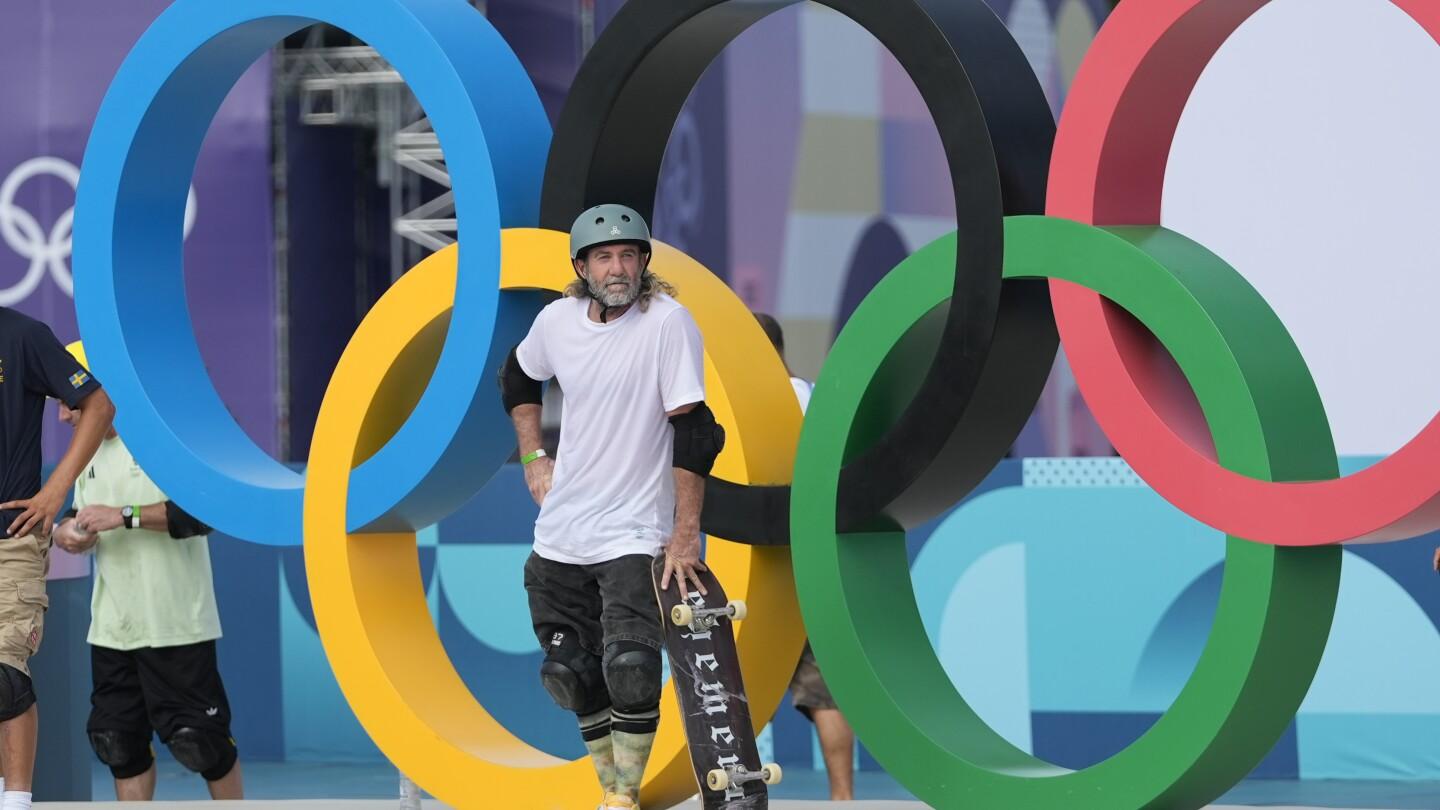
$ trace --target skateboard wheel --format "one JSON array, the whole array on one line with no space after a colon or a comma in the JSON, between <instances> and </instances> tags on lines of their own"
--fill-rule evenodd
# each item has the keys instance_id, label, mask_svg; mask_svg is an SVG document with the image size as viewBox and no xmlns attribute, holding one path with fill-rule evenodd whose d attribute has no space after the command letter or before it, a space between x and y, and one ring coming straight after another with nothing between
<instances>
[{"instance_id":1,"label":"skateboard wheel","mask_svg":"<svg viewBox=\"0 0 1440 810\"><path fill-rule=\"evenodd\" d=\"M693 620L693 609L688 605L681 605L673 606L670 614L672 623L681 626L688 626Z\"/></svg>"},{"instance_id":2,"label":"skateboard wheel","mask_svg":"<svg viewBox=\"0 0 1440 810\"><path fill-rule=\"evenodd\" d=\"M722 769L716 769L708 772L706 776L706 783L708 788L713 791L721 791L726 789L729 785L730 781L728 773Z\"/></svg>"},{"instance_id":3,"label":"skateboard wheel","mask_svg":"<svg viewBox=\"0 0 1440 810\"><path fill-rule=\"evenodd\" d=\"M732 611L731 618L732 621L743 621L747 615L747 604L742 600L731 600L728 605Z\"/></svg>"},{"instance_id":4,"label":"skateboard wheel","mask_svg":"<svg viewBox=\"0 0 1440 810\"><path fill-rule=\"evenodd\" d=\"M780 766L775 763L770 763L763 766L761 770L762 776L762 781L767 785L774 785L780 783L783 778L783 772Z\"/></svg>"}]
</instances>

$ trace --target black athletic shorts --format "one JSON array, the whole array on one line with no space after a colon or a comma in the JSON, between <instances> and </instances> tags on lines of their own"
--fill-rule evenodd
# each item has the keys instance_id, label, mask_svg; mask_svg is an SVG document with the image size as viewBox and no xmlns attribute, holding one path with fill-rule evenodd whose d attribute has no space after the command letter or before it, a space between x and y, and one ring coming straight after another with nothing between
<instances>
[{"instance_id":1,"label":"black athletic shorts","mask_svg":"<svg viewBox=\"0 0 1440 810\"><path fill-rule=\"evenodd\" d=\"M581 647L594 655L603 656L605 646L618 641L635 641L660 651L664 639L651 571L652 557L648 555L628 555L593 565L579 565L554 562L532 553L524 568L524 580L535 634L542 649L547 648L555 631L569 628L577 635Z\"/></svg>"},{"instance_id":2,"label":"black athletic shorts","mask_svg":"<svg viewBox=\"0 0 1440 810\"><path fill-rule=\"evenodd\" d=\"M121 651L92 645L92 709L87 725L87 732L107 730L129 732L149 740L153 731L164 741L168 741L178 727L188 727L211 731L230 739L231 711L218 668L215 641L208 641L189 645Z\"/></svg>"}]
</instances>

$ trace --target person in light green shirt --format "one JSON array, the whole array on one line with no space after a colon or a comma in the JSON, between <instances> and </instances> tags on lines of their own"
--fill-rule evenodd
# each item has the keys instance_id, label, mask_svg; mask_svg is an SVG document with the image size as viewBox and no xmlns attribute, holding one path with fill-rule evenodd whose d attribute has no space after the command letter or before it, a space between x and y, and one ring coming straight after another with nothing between
<instances>
[{"instance_id":1,"label":"person in light green shirt","mask_svg":"<svg viewBox=\"0 0 1440 810\"><path fill-rule=\"evenodd\" d=\"M156 733L180 763L205 777L213 799L243 799L243 784L236 746L230 732L230 709L216 659L216 641L221 635L208 548L209 528L172 503L140 467L113 427L90 463L76 481L73 507L52 532L56 544L70 553L95 552L95 572L89 642L92 652L92 710L86 730L99 759L111 768L118 800L153 800L157 781L151 738ZM61 403L60 420L73 425L80 414ZM83 355L74 344L70 349L83 360Z\"/></svg>"}]
</instances>

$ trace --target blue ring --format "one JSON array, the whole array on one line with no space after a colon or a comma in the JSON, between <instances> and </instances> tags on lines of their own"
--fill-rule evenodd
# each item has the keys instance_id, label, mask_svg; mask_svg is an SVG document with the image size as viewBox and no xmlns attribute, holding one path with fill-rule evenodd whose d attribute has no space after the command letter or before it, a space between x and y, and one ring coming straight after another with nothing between
<instances>
[{"instance_id":1,"label":"blue ring","mask_svg":"<svg viewBox=\"0 0 1440 810\"><path fill-rule=\"evenodd\" d=\"M202 140L221 102L245 69L287 35L316 22L334 24L369 42L404 75L446 148L462 244L455 304L437 369L409 420L386 446L358 468L352 480L350 523L355 530L416 529L434 522L470 497L514 448L493 384L493 374L534 313L531 300L499 295L500 228L534 226L551 129L538 96L515 54L481 14L458 0L253 0L242 3L177 0L147 30L121 66L100 107L84 159L76 206L74 256L79 324L94 369L117 406L117 424L142 466L166 493L216 529L245 540L271 545L300 545L304 478L257 448L230 415L208 377L196 344L185 298L180 234L186 195Z\"/></svg>"}]
</instances>

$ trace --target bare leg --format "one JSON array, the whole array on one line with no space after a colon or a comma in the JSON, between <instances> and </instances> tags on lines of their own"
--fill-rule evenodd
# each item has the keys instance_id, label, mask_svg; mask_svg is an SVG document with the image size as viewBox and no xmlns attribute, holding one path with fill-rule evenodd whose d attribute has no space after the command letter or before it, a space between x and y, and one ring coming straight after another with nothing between
<instances>
[{"instance_id":1,"label":"bare leg","mask_svg":"<svg viewBox=\"0 0 1440 810\"><path fill-rule=\"evenodd\" d=\"M243 781L241 763L237 760L230 772L220 779L212 782L206 782L213 800L238 800L244 798Z\"/></svg>"},{"instance_id":2,"label":"bare leg","mask_svg":"<svg viewBox=\"0 0 1440 810\"><path fill-rule=\"evenodd\" d=\"M117 801L153 801L155 792L157 779L157 766L153 761L148 770L140 775L124 779L115 778L114 782Z\"/></svg>"},{"instance_id":3,"label":"bare leg","mask_svg":"<svg viewBox=\"0 0 1440 810\"><path fill-rule=\"evenodd\" d=\"M828 774L831 794L830 799L836 801L848 801L853 799L853 778L854 734L849 724L838 709L814 709L812 712Z\"/></svg>"},{"instance_id":4,"label":"bare leg","mask_svg":"<svg viewBox=\"0 0 1440 810\"><path fill-rule=\"evenodd\" d=\"M6 791L31 792L38 731L38 705L33 705L21 715L0 724L0 760L3 760Z\"/></svg>"}]
</instances>

